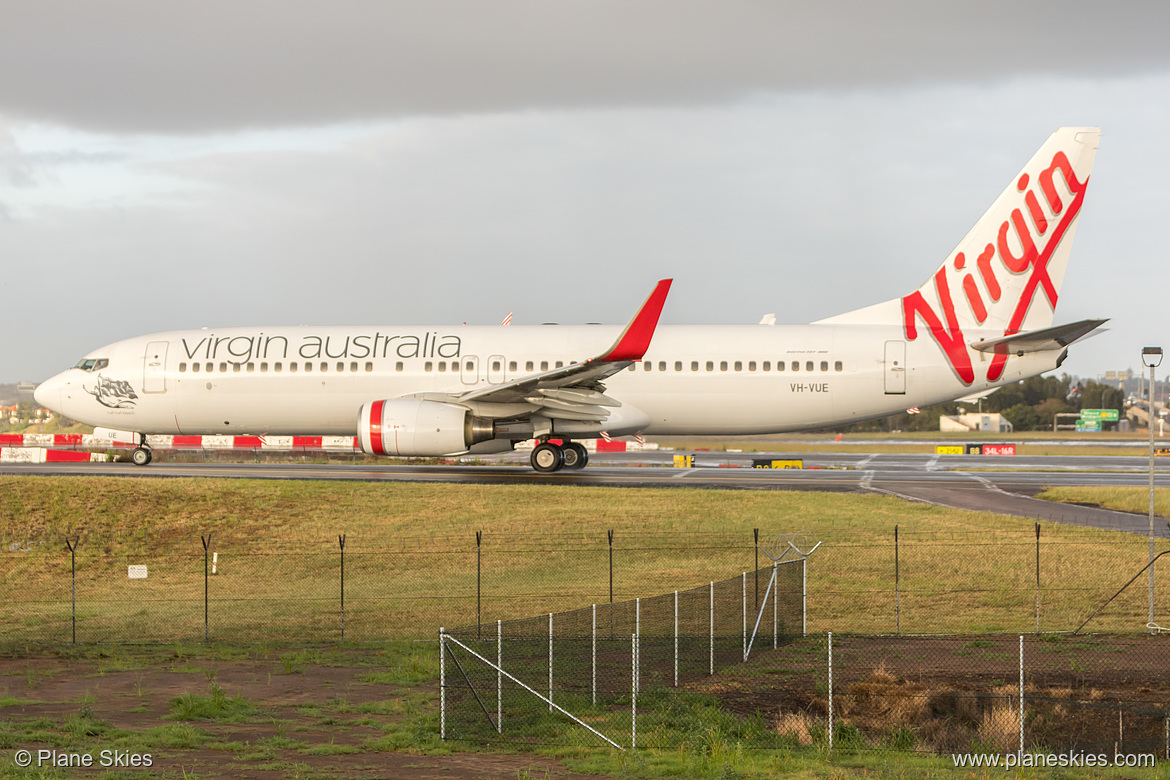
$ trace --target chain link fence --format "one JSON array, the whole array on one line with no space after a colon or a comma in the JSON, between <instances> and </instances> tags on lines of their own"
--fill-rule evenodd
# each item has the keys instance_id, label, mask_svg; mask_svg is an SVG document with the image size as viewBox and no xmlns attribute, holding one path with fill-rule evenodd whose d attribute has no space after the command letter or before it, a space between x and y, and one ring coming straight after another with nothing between
<instances>
[{"instance_id":1,"label":"chain link fence","mask_svg":"<svg viewBox=\"0 0 1170 780\"><path fill-rule=\"evenodd\" d=\"M753 652L772 649L804 634L806 558L785 561L693 589L524 619L443 629L440 633L443 661L443 738L477 741L498 740L527 743L555 742L563 737L559 725L571 720L594 737L617 747L662 745L662 732L637 732L638 700L646 706L747 660Z\"/></svg>"}]
</instances>

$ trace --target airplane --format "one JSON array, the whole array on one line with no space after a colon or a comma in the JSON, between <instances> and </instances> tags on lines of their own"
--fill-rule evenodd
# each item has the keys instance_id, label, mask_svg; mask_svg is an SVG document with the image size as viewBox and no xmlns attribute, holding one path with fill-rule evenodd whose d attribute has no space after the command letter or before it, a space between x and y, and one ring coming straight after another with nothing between
<instances>
[{"instance_id":1,"label":"airplane","mask_svg":"<svg viewBox=\"0 0 1170 780\"><path fill-rule=\"evenodd\" d=\"M391 456L444 456L511 451L519 441L536 440L529 463L539 473L582 469L589 459L581 440L628 435L729 435L770 434L841 426L972 396L1060 367L1070 346L1107 321L1096 318L1053 327L1054 313L1098 143L1100 128L1066 127L1053 133L932 275L917 289L901 297L804 325L775 325L771 315L755 325L658 325L672 280L660 280L625 328L599 325L479 326L260 327L175 331L135 337L102 347L36 388L36 402L71 419L136 436L132 461L143 466L153 459L146 434L356 435L364 453Z\"/></svg>"}]
</instances>

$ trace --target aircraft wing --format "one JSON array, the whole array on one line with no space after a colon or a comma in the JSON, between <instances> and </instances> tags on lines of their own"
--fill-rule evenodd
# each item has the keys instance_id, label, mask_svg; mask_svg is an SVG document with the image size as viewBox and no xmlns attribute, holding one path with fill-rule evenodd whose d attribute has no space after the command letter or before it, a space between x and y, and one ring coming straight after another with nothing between
<instances>
[{"instance_id":1,"label":"aircraft wing","mask_svg":"<svg viewBox=\"0 0 1170 780\"><path fill-rule=\"evenodd\" d=\"M461 394L423 393L428 399L480 406L486 404L500 404L499 411L508 416L540 414L549 418L601 422L610 416L609 408L621 407L620 402L605 395L603 380L629 367L632 363L641 359L649 347L672 281L665 279L659 281L649 296L615 342L604 352L599 355L544 372L528 375L500 384L484 386Z\"/></svg>"},{"instance_id":2,"label":"aircraft wing","mask_svg":"<svg viewBox=\"0 0 1170 780\"><path fill-rule=\"evenodd\" d=\"M1069 324L1030 331L974 342L971 347L981 352L997 354L1019 354L1062 349L1090 333L1109 320L1101 319L1098 320L1084 320Z\"/></svg>"}]
</instances>

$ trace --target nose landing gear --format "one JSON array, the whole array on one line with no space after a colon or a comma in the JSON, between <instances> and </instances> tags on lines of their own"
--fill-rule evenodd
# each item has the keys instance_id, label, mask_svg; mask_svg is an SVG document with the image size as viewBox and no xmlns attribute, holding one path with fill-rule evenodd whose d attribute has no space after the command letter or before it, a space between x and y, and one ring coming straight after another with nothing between
<instances>
[{"instance_id":1,"label":"nose landing gear","mask_svg":"<svg viewBox=\"0 0 1170 780\"><path fill-rule=\"evenodd\" d=\"M146 444L146 434L139 434L140 437L139 446L134 449L131 454L131 461L138 466L145 466L152 462L152 451Z\"/></svg>"}]
</instances>

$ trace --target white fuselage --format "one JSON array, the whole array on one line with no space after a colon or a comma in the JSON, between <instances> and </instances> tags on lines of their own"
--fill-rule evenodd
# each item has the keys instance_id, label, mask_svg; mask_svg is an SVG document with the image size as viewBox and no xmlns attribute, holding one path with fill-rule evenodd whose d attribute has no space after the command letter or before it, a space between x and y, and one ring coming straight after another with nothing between
<instances>
[{"instance_id":1,"label":"white fuselage","mask_svg":"<svg viewBox=\"0 0 1170 780\"><path fill-rule=\"evenodd\" d=\"M160 333L118 342L90 353L91 366L64 371L38 387L37 400L69 417L90 425L149 434L263 434L350 435L356 432L359 409L367 402L419 393L458 393L511 380L595 356L620 334L618 326L531 326L238 328ZM672 326L659 326L644 359L604 381L607 394L622 401L614 420L628 419L631 409L640 412L638 430L648 434L764 434L839 426L950 400L1056 368L1062 353L1050 351L1011 357L998 381L988 382L979 371L974 385L961 382L929 336L907 341L903 328L868 325Z\"/></svg>"}]
</instances>

